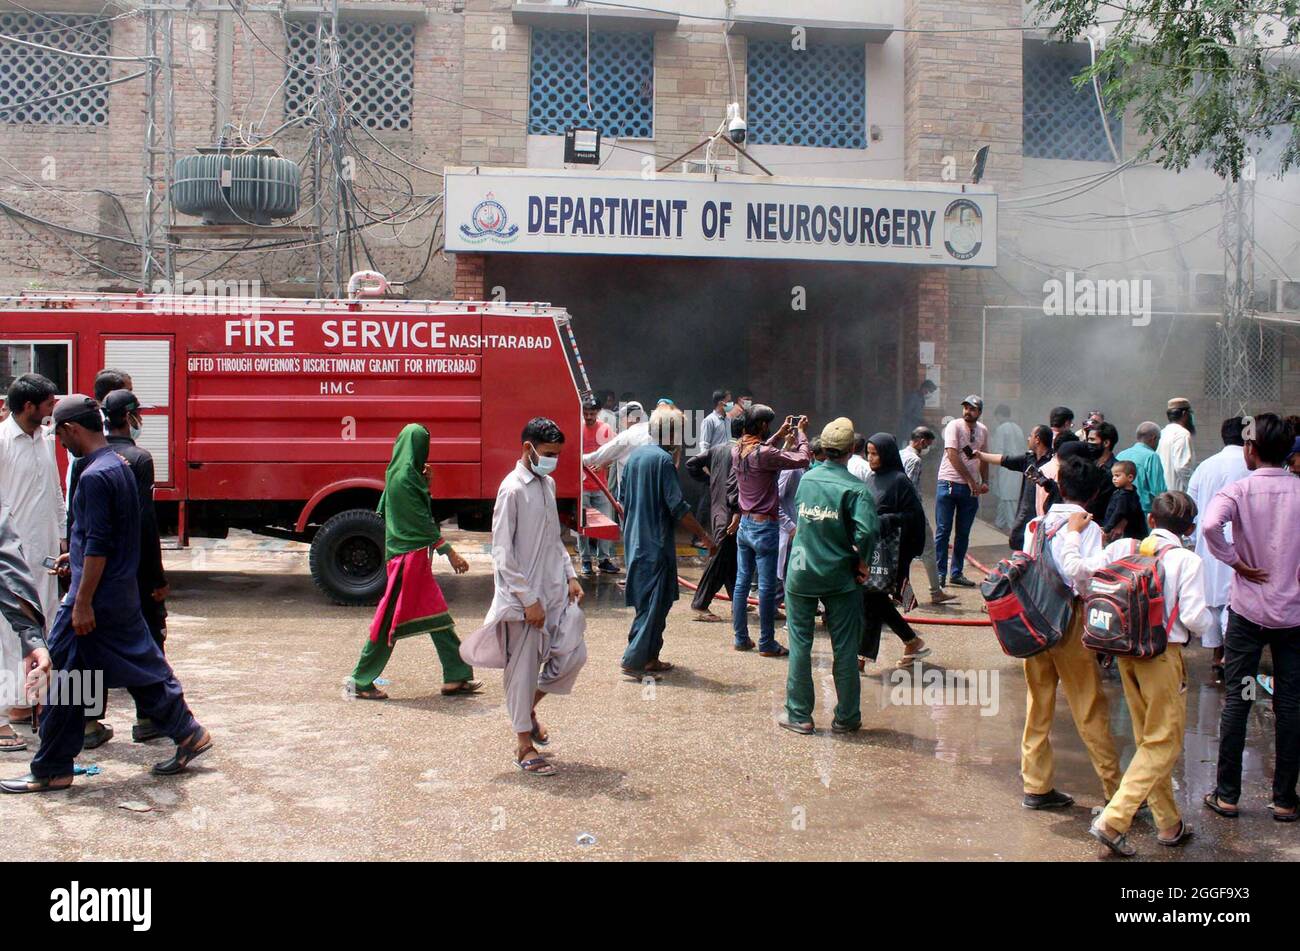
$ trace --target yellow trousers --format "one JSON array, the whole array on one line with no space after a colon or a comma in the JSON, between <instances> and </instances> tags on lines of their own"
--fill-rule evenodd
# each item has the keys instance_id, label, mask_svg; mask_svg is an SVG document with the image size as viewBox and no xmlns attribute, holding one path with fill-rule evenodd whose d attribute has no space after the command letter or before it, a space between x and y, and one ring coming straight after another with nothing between
<instances>
[{"instance_id":1,"label":"yellow trousers","mask_svg":"<svg viewBox=\"0 0 1300 951\"><path fill-rule=\"evenodd\" d=\"M1024 791L1029 794L1044 794L1053 790L1054 760L1050 734L1054 718L1058 682L1063 690L1077 729L1103 787L1105 797L1109 800L1121 784L1119 759L1109 727L1108 703L1101 687L1101 677L1094 654L1082 645L1081 636L1084 618L1077 601L1066 632L1060 643L1023 661L1027 688L1027 712L1022 744L1021 768Z\"/></svg>"},{"instance_id":2,"label":"yellow trousers","mask_svg":"<svg viewBox=\"0 0 1300 951\"><path fill-rule=\"evenodd\" d=\"M1185 671L1181 645L1171 643L1162 654L1146 659L1118 657L1118 665L1133 725L1136 752L1123 776L1118 792L1111 798L1101 817L1104 823L1118 832L1128 832L1134 814L1144 801L1149 803L1157 828L1163 830L1176 828L1181 820L1173 794L1172 774L1183 747L1186 714Z\"/></svg>"}]
</instances>

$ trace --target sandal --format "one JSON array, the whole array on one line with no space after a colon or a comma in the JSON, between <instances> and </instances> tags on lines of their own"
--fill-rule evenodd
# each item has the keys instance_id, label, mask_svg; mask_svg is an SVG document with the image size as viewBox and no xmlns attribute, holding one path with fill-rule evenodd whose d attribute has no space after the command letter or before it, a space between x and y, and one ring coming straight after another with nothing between
<instances>
[{"instance_id":1,"label":"sandal","mask_svg":"<svg viewBox=\"0 0 1300 951\"><path fill-rule=\"evenodd\" d=\"M48 777L38 777L31 773L16 779L0 781L0 791L17 794L62 791L69 789L72 784L72 776ZM56 781L67 778L67 784L55 785Z\"/></svg>"},{"instance_id":2,"label":"sandal","mask_svg":"<svg viewBox=\"0 0 1300 951\"><path fill-rule=\"evenodd\" d=\"M1173 839L1166 839L1157 835L1157 842L1162 846L1171 847L1177 847L1182 845L1194 835L1193 829L1187 825L1185 821L1180 820L1179 832Z\"/></svg>"},{"instance_id":3,"label":"sandal","mask_svg":"<svg viewBox=\"0 0 1300 951\"><path fill-rule=\"evenodd\" d=\"M1217 793L1212 792L1207 794L1203 798L1203 802L1205 806L1222 817L1233 819L1238 818L1240 809L1236 808L1229 809L1222 805L1218 800Z\"/></svg>"},{"instance_id":4,"label":"sandal","mask_svg":"<svg viewBox=\"0 0 1300 951\"><path fill-rule=\"evenodd\" d=\"M156 775L173 775L184 771L193 760L209 749L213 744L210 732L206 729L200 726L196 731L184 740L178 743L174 755L168 760L154 765L151 771Z\"/></svg>"},{"instance_id":5,"label":"sandal","mask_svg":"<svg viewBox=\"0 0 1300 951\"><path fill-rule=\"evenodd\" d=\"M903 653L895 664L896 669L906 669L910 668L913 662L928 656L933 652L930 647L924 647L913 653Z\"/></svg>"},{"instance_id":6,"label":"sandal","mask_svg":"<svg viewBox=\"0 0 1300 951\"><path fill-rule=\"evenodd\" d=\"M515 765L523 772L533 775L542 776L554 776L557 772L556 768L539 754L527 759L518 759L514 760ZM534 753L539 752L533 748Z\"/></svg>"},{"instance_id":7,"label":"sandal","mask_svg":"<svg viewBox=\"0 0 1300 951\"><path fill-rule=\"evenodd\" d=\"M1269 803L1267 809L1271 814L1273 819L1278 822L1289 823L1297 821L1300 817L1300 810L1293 810L1289 812L1280 812L1278 806L1273 803Z\"/></svg>"},{"instance_id":8,"label":"sandal","mask_svg":"<svg viewBox=\"0 0 1300 951\"><path fill-rule=\"evenodd\" d=\"M92 750L97 748L110 740L114 734L113 726L97 721L94 729L84 734L83 745L83 750Z\"/></svg>"},{"instance_id":9,"label":"sandal","mask_svg":"<svg viewBox=\"0 0 1300 951\"><path fill-rule=\"evenodd\" d=\"M1121 833L1117 837L1112 838L1099 828L1095 822L1089 825L1089 834L1106 846L1115 854L1125 858L1132 857L1136 854L1136 849L1128 842L1126 834Z\"/></svg>"},{"instance_id":10,"label":"sandal","mask_svg":"<svg viewBox=\"0 0 1300 951\"><path fill-rule=\"evenodd\" d=\"M777 644L775 650L763 651L760 650L760 656L768 658L781 658L789 655L789 650L783 645Z\"/></svg>"},{"instance_id":11,"label":"sandal","mask_svg":"<svg viewBox=\"0 0 1300 951\"><path fill-rule=\"evenodd\" d=\"M373 686L365 690L355 689L352 694L355 699L380 701L389 699L389 696L382 690Z\"/></svg>"},{"instance_id":12,"label":"sandal","mask_svg":"<svg viewBox=\"0 0 1300 951\"><path fill-rule=\"evenodd\" d=\"M444 688L440 691L442 696L448 696L471 695L479 692L483 688L483 683L479 681L463 681L451 690Z\"/></svg>"},{"instance_id":13,"label":"sandal","mask_svg":"<svg viewBox=\"0 0 1300 951\"><path fill-rule=\"evenodd\" d=\"M1216 812L1224 818L1235 818L1243 814L1238 808L1226 808L1218 799L1218 792L1206 792L1205 798L1201 800L1210 811Z\"/></svg>"},{"instance_id":14,"label":"sandal","mask_svg":"<svg viewBox=\"0 0 1300 951\"><path fill-rule=\"evenodd\" d=\"M711 612L702 612L697 614L692 620L703 623L723 623L726 619Z\"/></svg>"},{"instance_id":15,"label":"sandal","mask_svg":"<svg viewBox=\"0 0 1300 951\"><path fill-rule=\"evenodd\" d=\"M657 659L646 664L645 671L652 673L665 673L674 669L675 665L669 662L665 662Z\"/></svg>"},{"instance_id":16,"label":"sandal","mask_svg":"<svg viewBox=\"0 0 1300 951\"><path fill-rule=\"evenodd\" d=\"M21 752L27 750L27 743L25 739L19 736L15 732L10 734L0 735L0 752Z\"/></svg>"},{"instance_id":17,"label":"sandal","mask_svg":"<svg viewBox=\"0 0 1300 951\"><path fill-rule=\"evenodd\" d=\"M539 747L543 747L549 745L549 731L544 732L541 724L534 714L532 718L532 728L530 736L534 743Z\"/></svg>"}]
</instances>

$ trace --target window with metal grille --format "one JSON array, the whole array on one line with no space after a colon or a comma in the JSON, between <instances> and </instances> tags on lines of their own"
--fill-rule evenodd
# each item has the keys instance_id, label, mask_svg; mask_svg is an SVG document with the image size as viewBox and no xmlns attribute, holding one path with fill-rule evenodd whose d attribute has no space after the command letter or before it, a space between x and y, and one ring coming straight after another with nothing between
<instances>
[{"instance_id":1,"label":"window with metal grille","mask_svg":"<svg viewBox=\"0 0 1300 951\"><path fill-rule=\"evenodd\" d=\"M339 83L355 120L374 130L409 130L411 124L415 30L413 24L378 22L348 19L338 23ZM284 98L286 118L307 115L318 92L318 69L322 68L318 49L316 20L295 20L287 22L287 70Z\"/></svg>"},{"instance_id":2,"label":"window with metal grille","mask_svg":"<svg viewBox=\"0 0 1300 951\"><path fill-rule=\"evenodd\" d=\"M1101 161L1113 161L1091 83L1075 89L1071 79L1089 65L1089 56L1085 44L1064 45L1025 40L1023 47L1023 149L1025 157L1038 158ZM1122 148L1120 115L1108 114L1110 131L1117 149Z\"/></svg>"},{"instance_id":3,"label":"window with metal grille","mask_svg":"<svg viewBox=\"0 0 1300 951\"><path fill-rule=\"evenodd\" d=\"M623 138L652 138L654 125L654 34L650 32L591 32L589 57L586 31L533 29L531 41L529 134L560 135L572 126L595 128L604 136Z\"/></svg>"},{"instance_id":4,"label":"window with metal grille","mask_svg":"<svg viewBox=\"0 0 1300 951\"><path fill-rule=\"evenodd\" d=\"M109 51L111 39L111 24L98 16L4 12L0 14L0 33L57 49L43 49L0 40L0 120L9 123L31 123L86 126L106 124L108 119L108 88L84 88L110 79ZM58 51L93 54L89 56L70 56Z\"/></svg>"},{"instance_id":5,"label":"window with metal grille","mask_svg":"<svg viewBox=\"0 0 1300 951\"><path fill-rule=\"evenodd\" d=\"M819 45L796 51L787 41L751 40L747 47L747 119L749 140L756 144L788 145L862 149L866 147L865 84L865 46Z\"/></svg>"},{"instance_id":6,"label":"window with metal grille","mask_svg":"<svg viewBox=\"0 0 1300 951\"><path fill-rule=\"evenodd\" d=\"M1239 335L1243 353L1235 372L1245 385L1244 398L1255 405L1281 400L1282 360L1282 335L1280 331L1256 322L1242 328ZM1223 399L1228 397L1229 345L1221 331L1207 336L1204 366L1205 396L1210 399Z\"/></svg>"}]
</instances>

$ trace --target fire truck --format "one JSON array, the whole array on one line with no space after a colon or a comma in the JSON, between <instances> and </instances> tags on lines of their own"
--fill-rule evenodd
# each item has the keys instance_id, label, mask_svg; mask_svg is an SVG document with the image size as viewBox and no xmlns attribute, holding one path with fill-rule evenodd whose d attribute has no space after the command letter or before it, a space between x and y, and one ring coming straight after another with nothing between
<instances>
[{"instance_id":1,"label":"fire truck","mask_svg":"<svg viewBox=\"0 0 1300 951\"><path fill-rule=\"evenodd\" d=\"M91 393L94 376L106 366L128 373L144 409L140 443L156 460L155 504L164 533L174 533L182 547L195 537L224 538L232 527L310 543L310 570L316 585L337 604L376 602L385 583L384 528L375 511L395 435L408 422L422 423L431 433L434 515L468 530L488 530L498 484L518 460L522 427L535 415L557 421L571 444L554 474L562 518L578 529L606 536L611 526L590 526L581 506L581 395L589 390L567 311L547 304L393 300L374 297L375 287L353 279L347 299L302 300L236 296L29 293L0 299L0 372L6 380L33 370L53 379L61 392Z\"/></svg>"}]
</instances>

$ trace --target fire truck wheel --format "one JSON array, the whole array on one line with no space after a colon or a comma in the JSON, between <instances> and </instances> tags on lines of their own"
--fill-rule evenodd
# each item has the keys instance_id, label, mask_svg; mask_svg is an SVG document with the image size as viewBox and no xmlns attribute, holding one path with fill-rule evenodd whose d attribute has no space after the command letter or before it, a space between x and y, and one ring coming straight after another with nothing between
<instances>
[{"instance_id":1,"label":"fire truck wheel","mask_svg":"<svg viewBox=\"0 0 1300 951\"><path fill-rule=\"evenodd\" d=\"M384 521L374 510L352 509L334 515L323 524L312 541L309 560L311 575L315 584L335 603L346 605L374 605L382 595L386 582Z\"/></svg>"}]
</instances>

